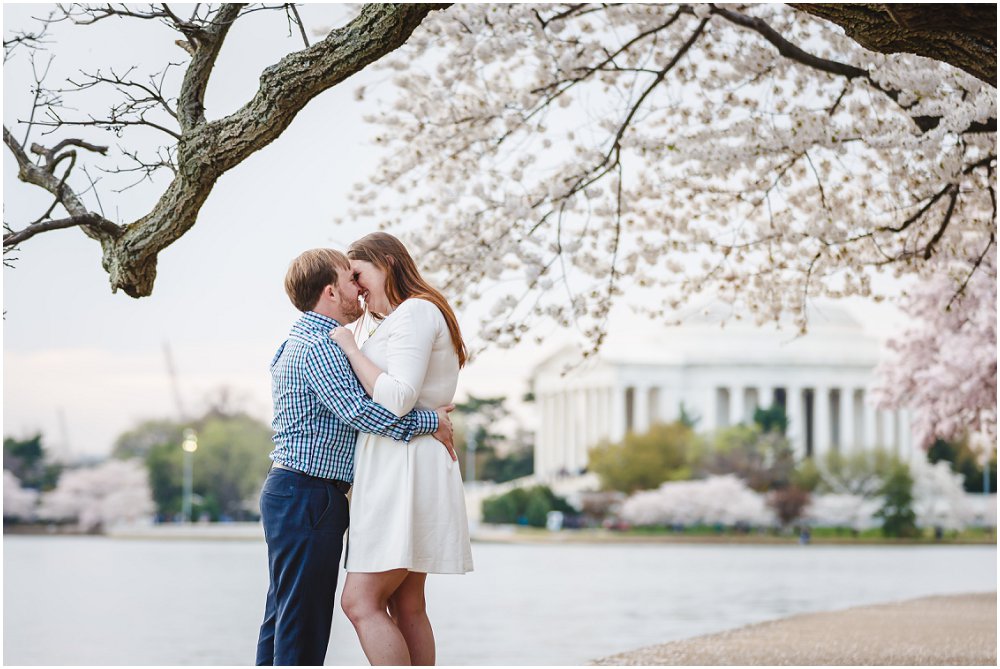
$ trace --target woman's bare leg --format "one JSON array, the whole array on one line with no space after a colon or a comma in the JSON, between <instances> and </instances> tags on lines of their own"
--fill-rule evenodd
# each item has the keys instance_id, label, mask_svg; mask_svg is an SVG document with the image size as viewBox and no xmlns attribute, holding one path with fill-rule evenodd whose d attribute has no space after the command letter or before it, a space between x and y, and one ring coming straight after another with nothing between
<instances>
[{"instance_id":1,"label":"woman's bare leg","mask_svg":"<svg viewBox=\"0 0 1000 669\"><path fill-rule=\"evenodd\" d=\"M436 656L434 636L427 614L424 592L427 574L410 571L403 582L389 598L389 611L406 643L412 665L417 666L431 666L435 664Z\"/></svg>"},{"instance_id":2,"label":"woman's bare leg","mask_svg":"<svg viewBox=\"0 0 1000 669\"><path fill-rule=\"evenodd\" d=\"M410 665L411 661L406 640L394 621L389 617L387 609L389 598L409 574L404 568L385 572L375 573L348 572L341 602L344 611L354 626L367 658L372 665Z\"/></svg>"}]
</instances>

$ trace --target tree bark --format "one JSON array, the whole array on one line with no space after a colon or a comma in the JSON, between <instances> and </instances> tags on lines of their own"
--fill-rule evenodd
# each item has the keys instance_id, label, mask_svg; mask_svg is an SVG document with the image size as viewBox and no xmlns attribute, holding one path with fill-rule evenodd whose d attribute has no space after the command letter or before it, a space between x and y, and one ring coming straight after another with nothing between
<instances>
[{"instance_id":1,"label":"tree bark","mask_svg":"<svg viewBox=\"0 0 1000 669\"><path fill-rule=\"evenodd\" d=\"M789 5L796 9L830 21L844 28L847 35L866 48L883 53L905 52L926 57L950 64L995 87L997 83L996 39L997 35L997 4L984 4L796 4Z\"/></svg>"}]
</instances>

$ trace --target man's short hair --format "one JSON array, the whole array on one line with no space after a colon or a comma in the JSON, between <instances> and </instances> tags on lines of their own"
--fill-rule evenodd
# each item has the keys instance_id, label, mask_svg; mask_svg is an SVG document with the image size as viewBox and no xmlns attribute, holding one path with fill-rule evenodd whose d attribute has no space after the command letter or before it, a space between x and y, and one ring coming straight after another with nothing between
<instances>
[{"instance_id":1,"label":"man's short hair","mask_svg":"<svg viewBox=\"0 0 1000 669\"><path fill-rule=\"evenodd\" d=\"M286 292L294 306L302 312L310 311L316 306L325 287L338 282L338 270L350 270L349 260L343 253L330 249L321 248L306 251L292 261L286 274L284 285Z\"/></svg>"}]
</instances>

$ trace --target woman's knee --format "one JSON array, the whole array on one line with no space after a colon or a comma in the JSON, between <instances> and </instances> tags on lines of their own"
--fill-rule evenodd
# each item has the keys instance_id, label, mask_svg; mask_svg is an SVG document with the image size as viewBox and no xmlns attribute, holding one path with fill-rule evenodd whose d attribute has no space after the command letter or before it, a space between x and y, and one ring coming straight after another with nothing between
<instances>
[{"instance_id":1,"label":"woman's knee","mask_svg":"<svg viewBox=\"0 0 1000 669\"><path fill-rule=\"evenodd\" d=\"M378 602L372 597L367 595L362 591L345 589L341 598L341 608L352 623L356 623L366 618L379 611Z\"/></svg>"},{"instance_id":2,"label":"woman's knee","mask_svg":"<svg viewBox=\"0 0 1000 669\"><path fill-rule=\"evenodd\" d=\"M389 600L389 609L394 618L405 619L410 619L426 615L426 602L423 592L411 592L396 592Z\"/></svg>"}]
</instances>

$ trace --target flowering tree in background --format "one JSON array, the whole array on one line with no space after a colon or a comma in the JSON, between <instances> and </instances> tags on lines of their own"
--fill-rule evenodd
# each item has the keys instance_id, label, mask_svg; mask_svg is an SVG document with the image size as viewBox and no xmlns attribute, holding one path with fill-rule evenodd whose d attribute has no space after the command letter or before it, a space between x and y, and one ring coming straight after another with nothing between
<instances>
[{"instance_id":1,"label":"flowering tree in background","mask_svg":"<svg viewBox=\"0 0 1000 669\"><path fill-rule=\"evenodd\" d=\"M869 52L835 26L781 5L461 5L427 18L404 47L380 62L400 92L396 103L372 119L390 156L376 178L358 186L350 217L368 217L394 230L417 226L409 240L426 268L439 270L447 291L468 301L488 294L497 307L483 322L483 339L512 346L541 318L575 328L597 348L611 309L620 296L638 289L639 311L668 320L697 296L712 296L760 322L791 314L804 329L809 296L880 296L871 285L873 273L928 274L930 259L940 252L965 261L965 276L952 285L956 292L995 240L996 82L918 56ZM387 204L386 190L401 194L403 205Z\"/></svg>"},{"instance_id":2,"label":"flowering tree in background","mask_svg":"<svg viewBox=\"0 0 1000 669\"><path fill-rule=\"evenodd\" d=\"M720 524L726 526L741 524L757 527L772 526L777 522L774 512L768 506L763 495L753 491L735 475L711 476L702 480L665 482L657 490L637 492L625 501L620 516L629 523L642 526L697 525L711 525Z\"/></svg>"},{"instance_id":3,"label":"flowering tree in background","mask_svg":"<svg viewBox=\"0 0 1000 669\"><path fill-rule=\"evenodd\" d=\"M35 490L23 488L19 479L11 471L4 469L3 474L3 518L24 521L31 521L35 515L35 509L38 499L39 493Z\"/></svg>"},{"instance_id":4,"label":"flowering tree in background","mask_svg":"<svg viewBox=\"0 0 1000 669\"><path fill-rule=\"evenodd\" d=\"M834 450L828 451L823 458L814 458L813 463L818 471L819 479L817 487L819 492L842 495L852 495L868 499L879 496L886 481L895 467L901 464L898 458L884 449L875 449L844 454Z\"/></svg>"},{"instance_id":5,"label":"flowering tree in background","mask_svg":"<svg viewBox=\"0 0 1000 669\"><path fill-rule=\"evenodd\" d=\"M55 490L43 495L38 511L39 518L60 522L75 521L82 530L93 531L121 522L133 522L148 519L155 509L146 470L140 461L112 459L93 467L70 470L63 473Z\"/></svg>"},{"instance_id":6,"label":"flowering tree in background","mask_svg":"<svg viewBox=\"0 0 1000 669\"><path fill-rule=\"evenodd\" d=\"M878 527L881 523L875 516L881 507L883 501L879 498L866 497L858 494L842 493L814 495L803 513L803 518L812 524L818 526L848 528L858 531Z\"/></svg>"},{"instance_id":7,"label":"flowering tree in background","mask_svg":"<svg viewBox=\"0 0 1000 669\"><path fill-rule=\"evenodd\" d=\"M916 515L916 524L921 527L939 527L946 530L961 530L973 520L973 511L967 501L967 494L964 489L961 475L953 472L946 461L932 464L922 457L917 457L909 464L913 477L913 509Z\"/></svg>"},{"instance_id":8,"label":"flowering tree in background","mask_svg":"<svg viewBox=\"0 0 1000 669\"><path fill-rule=\"evenodd\" d=\"M943 272L918 288L905 299L904 307L917 325L888 342L893 355L879 365L874 396L883 408L914 407L914 436L925 449L937 438L961 439L967 431L985 448L986 461L997 440L997 290L996 249L994 245L979 261L979 271L967 277L963 292L956 295L954 285L965 269L960 261L945 268L951 272Z\"/></svg>"}]
</instances>

